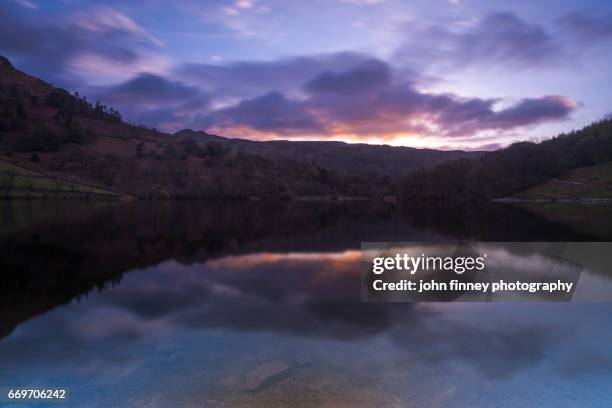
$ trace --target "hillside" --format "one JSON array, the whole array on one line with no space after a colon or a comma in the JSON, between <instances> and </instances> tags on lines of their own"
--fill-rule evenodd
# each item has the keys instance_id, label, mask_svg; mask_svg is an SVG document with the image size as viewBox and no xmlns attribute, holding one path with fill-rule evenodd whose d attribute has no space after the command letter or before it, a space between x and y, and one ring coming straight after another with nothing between
<instances>
[{"instance_id":1,"label":"hillside","mask_svg":"<svg viewBox=\"0 0 612 408\"><path fill-rule=\"evenodd\" d=\"M549 199L553 200L564 199L612 199L612 162L606 162L601 164L587 167L582 167L563 173L558 177L528 188L515 194L514 198L531 199Z\"/></svg>"},{"instance_id":2,"label":"hillside","mask_svg":"<svg viewBox=\"0 0 612 408\"><path fill-rule=\"evenodd\" d=\"M338 174L349 174L361 176L375 175L392 176L404 176L415 170L426 168L450 159L469 158L475 158L483 153L477 152L451 151L443 151L431 149L419 149L386 145L352 144L336 141L293 141L281 140L261 142L243 139L231 139L209 134L205 132L186 129L174 134L178 136L189 137L202 141L217 141L233 151L248 154L253 154L269 160L276 160L301 161L307 163L314 163Z\"/></svg>"},{"instance_id":3,"label":"hillside","mask_svg":"<svg viewBox=\"0 0 612 408\"><path fill-rule=\"evenodd\" d=\"M111 194L145 197L277 197L341 195L354 196L378 196L394 194L400 176L454 158L477 157L480 153L456 151L445 151L335 142L296 142L282 141L260 142L227 138L189 130L168 134L143 126L136 126L123 121L120 113L100 103L92 104L78 94L74 95L15 69L7 59L0 57L0 149L3 153L2 162L44 175L65 187L59 188L64 194L87 186ZM49 195L49 185L19 184L14 176L6 176L2 188L4 197Z\"/></svg>"},{"instance_id":4,"label":"hillside","mask_svg":"<svg viewBox=\"0 0 612 408\"><path fill-rule=\"evenodd\" d=\"M404 200L421 199L437 199L458 198L485 199L506 197L545 182L556 183L574 170L573 176L592 178L599 169L587 170L576 170L584 167L588 167L612 161L612 119L607 119L592 124L580 130L561 135L539 143L524 142L516 143L504 149L485 154L473 160L461 159L444 162L431 168L415 172L405 178L401 188L401 195ZM576 184L566 183L577 193Z\"/></svg>"}]
</instances>

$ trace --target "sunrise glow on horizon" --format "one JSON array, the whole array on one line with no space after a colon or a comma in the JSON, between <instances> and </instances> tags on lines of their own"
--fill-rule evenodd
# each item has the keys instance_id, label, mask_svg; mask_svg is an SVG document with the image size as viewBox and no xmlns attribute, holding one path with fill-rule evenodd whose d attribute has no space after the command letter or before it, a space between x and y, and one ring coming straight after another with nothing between
<instances>
[{"instance_id":1,"label":"sunrise glow on horizon","mask_svg":"<svg viewBox=\"0 0 612 408\"><path fill-rule=\"evenodd\" d=\"M547 138L585 125L610 115L612 95L599 85L611 70L612 26L612 5L594 1L548 1L510 5L501 2L452 0L406 2L397 0L317 0L306 3L272 0L174 1L171 6L150 0L136 4L118 1L64 2L33 0L11 0L3 3L0 18L0 52L25 72L118 109L128 121L172 132L189 128L223 136L262 140L326 140L438 149L493 150L517 141Z\"/></svg>"}]
</instances>

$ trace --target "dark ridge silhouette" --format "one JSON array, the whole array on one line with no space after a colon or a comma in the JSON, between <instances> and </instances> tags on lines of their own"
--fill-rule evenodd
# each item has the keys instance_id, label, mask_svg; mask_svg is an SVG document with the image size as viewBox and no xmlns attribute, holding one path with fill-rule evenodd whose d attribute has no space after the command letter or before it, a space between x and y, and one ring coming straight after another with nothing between
<instances>
[{"instance_id":1,"label":"dark ridge silhouette","mask_svg":"<svg viewBox=\"0 0 612 408\"><path fill-rule=\"evenodd\" d=\"M1 55L0 56L0 69L3 70L14 70L14 68L10 61L6 58Z\"/></svg>"},{"instance_id":2,"label":"dark ridge silhouette","mask_svg":"<svg viewBox=\"0 0 612 408\"><path fill-rule=\"evenodd\" d=\"M405 178L400 189L403 200L422 199L437 199L458 198L487 199L507 196L556 177L571 169L612 161L612 119L604 119L577 131L573 131L539 143L524 142L516 143L504 149L486 154L472 160L464 159L447 161L431 168L415 172Z\"/></svg>"}]
</instances>

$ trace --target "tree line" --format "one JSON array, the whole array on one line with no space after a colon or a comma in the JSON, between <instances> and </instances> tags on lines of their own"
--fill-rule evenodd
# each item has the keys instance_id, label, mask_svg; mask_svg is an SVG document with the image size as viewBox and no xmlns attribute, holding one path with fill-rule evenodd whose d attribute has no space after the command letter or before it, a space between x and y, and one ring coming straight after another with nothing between
<instances>
[{"instance_id":1,"label":"tree line","mask_svg":"<svg viewBox=\"0 0 612 408\"><path fill-rule=\"evenodd\" d=\"M540 143L526 142L515 143L504 149L485 154L475 159L461 159L444 162L434 167L412 173L401 182L400 191L400 198L404 200L461 198L478 199L489 199L507 196L560 175L564 172L579 167L589 166L612 160L612 119L605 119L593 123L583 129L562 134Z\"/></svg>"}]
</instances>

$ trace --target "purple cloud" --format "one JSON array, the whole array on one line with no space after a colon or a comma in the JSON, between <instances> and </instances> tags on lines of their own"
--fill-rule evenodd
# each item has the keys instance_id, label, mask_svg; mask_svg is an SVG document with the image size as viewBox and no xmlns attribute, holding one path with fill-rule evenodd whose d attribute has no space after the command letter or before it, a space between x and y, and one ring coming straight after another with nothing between
<instances>
[{"instance_id":1,"label":"purple cloud","mask_svg":"<svg viewBox=\"0 0 612 408\"><path fill-rule=\"evenodd\" d=\"M315 132L319 133L325 130L313 115L309 113L302 102L289 99L277 92L273 92L251 99L246 99L234 106L220 109L209 114L201 121L201 125L208 128L245 128L265 132L272 132L282 135L290 135Z\"/></svg>"},{"instance_id":2,"label":"purple cloud","mask_svg":"<svg viewBox=\"0 0 612 408\"><path fill-rule=\"evenodd\" d=\"M338 72L327 70L307 82L304 87L307 92L314 94L318 93L325 94L323 93L350 95L354 95L371 92L391 84L391 70L389 66L380 60L371 59L353 67L346 71Z\"/></svg>"},{"instance_id":3,"label":"purple cloud","mask_svg":"<svg viewBox=\"0 0 612 408\"><path fill-rule=\"evenodd\" d=\"M139 123L145 123L153 126L166 128L181 127L183 123L190 123L198 116L209 109L210 103L209 96L196 87L189 86L176 81L172 81L157 75L144 73L139 75L128 81L113 87L99 95L100 99L116 107L130 120Z\"/></svg>"},{"instance_id":4,"label":"purple cloud","mask_svg":"<svg viewBox=\"0 0 612 408\"><path fill-rule=\"evenodd\" d=\"M49 17L28 13L20 13L7 6L0 14L0 49L22 69L50 80L57 81L63 86L81 88L86 77L90 80L99 77L106 82L111 78L123 79L142 71L161 71L167 67L168 59L157 53L161 42L129 17L110 7L99 7L87 12L74 13L70 15Z\"/></svg>"},{"instance_id":5,"label":"purple cloud","mask_svg":"<svg viewBox=\"0 0 612 408\"><path fill-rule=\"evenodd\" d=\"M417 91L421 77L406 70L401 73L402 82L393 82L397 74L387 62L360 54L330 54L319 57L284 59L262 63L245 63L213 66L207 65L189 67L190 75L184 77L188 84L152 74L141 74L121 84L96 94L99 99L118 108L129 120L171 130L185 127L200 128L232 136L257 137L262 133L287 137L311 136L324 137L344 135L390 139L401 133L455 137L492 129L504 130L538 124L545 121L564 118L574 109L570 102L562 97L527 100L513 107L497 112L493 108L498 99L462 98L452 94L436 94ZM236 101L212 110L215 103L227 97L226 87L233 87L232 78L245 85L229 93ZM285 91L262 92L250 97L239 96L265 89L290 87Z\"/></svg>"},{"instance_id":6,"label":"purple cloud","mask_svg":"<svg viewBox=\"0 0 612 408\"><path fill-rule=\"evenodd\" d=\"M270 92L301 93L300 86L327 71L333 72L345 70L364 64L372 63L372 56L353 52L334 53L282 58L268 61L239 61L226 64L200 64L192 63L180 65L174 70L174 74L204 89L222 99L227 98L251 98Z\"/></svg>"},{"instance_id":7,"label":"purple cloud","mask_svg":"<svg viewBox=\"0 0 612 408\"><path fill-rule=\"evenodd\" d=\"M165 103L179 101L194 98L200 98L204 96L198 88L192 86L188 86L176 81L172 81L153 74L143 73L126 82L111 88L106 94L106 100L115 103L123 104L128 103Z\"/></svg>"},{"instance_id":8,"label":"purple cloud","mask_svg":"<svg viewBox=\"0 0 612 408\"><path fill-rule=\"evenodd\" d=\"M458 22L454 25L424 25L412 20L403 26L404 37L394 56L394 60L401 63L441 72L475 66L479 68L531 69L550 68L565 66L596 46L612 39L612 15L597 16L581 12L568 13L561 18L538 22L530 22L511 12L497 12L489 14L478 20L466 20Z\"/></svg>"},{"instance_id":9,"label":"purple cloud","mask_svg":"<svg viewBox=\"0 0 612 408\"><path fill-rule=\"evenodd\" d=\"M511 13L493 13L462 28L453 30L439 25L423 26L416 22L407 23L404 27L405 39L402 45L396 52L396 59L409 63L419 62L427 66L433 64L443 64L445 68L463 67L475 64L503 64L516 68L550 66L563 54L563 48L543 25L528 22Z\"/></svg>"},{"instance_id":10,"label":"purple cloud","mask_svg":"<svg viewBox=\"0 0 612 408\"><path fill-rule=\"evenodd\" d=\"M499 109L502 98L461 97L457 94L425 91L433 73L469 66L504 66L512 69L551 66L568 55L568 44L589 44L609 37L612 29L605 18L575 13L547 23L532 23L512 13L492 13L477 21L465 21L463 25L423 25L413 22L403 27L403 44L388 62L359 52L338 52L256 61L239 61L220 64L173 63L165 55L162 41L129 16L113 8L105 7L53 17L8 7L0 17L0 47L22 69L52 80L120 109L126 119L172 131L183 127L200 128L230 136L251 137L342 137L384 141L408 135L429 136L459 140L497 134L567 118L577 105L564 95L522 99L511 106Z\"/></svg>"},{"instance_id":11,"label":"purple cloud","mask_svg":"<svg viewBox=\"0 0 612 408\"><path fill-rule=\"evenodd\" d=\"M565 118L571 111L577 107L576 103L567 97L556 95L552 95L539 98L525 98L515 105L508 108L492 114L490 121L494 127L499 129L516 127L517 126L526 126L538 121L551 120Z\"/></svg>"},{"instance_id":12,"label":"purple cloud","mask_svg":"<svg viewBox=\"0 0 612 408\"><path fill-rule=\"evenodd\" d=\"M463 98L452 94L438 94L419 91L410 82L394 83L390 74L391 68L381 61L371 61L342 71L326 71L305 82L304 88L309 92L308 97L292 98L277 92L246 99L236 104L210 113L202 118L200 125L214 130L232 133L237 130L242 133L246 131L281 134L287 136L326 135L350 135L360 137L373 137L392 138L400 133L417 133L424 136L453 137L473 135L486 130L506 130L536 125L547 121L565 119L577 107L573 101L564 96L548 96L524 99L509 107L502 109L494 109L500 99Z\"/></svg>"},{"instance_id":13,"label":"purple cloud","mask_svg":"<svg viewBox=\"0 0 612 408\"><path fill-rule=\"evenodd\" d=\"M562 25L581 40L590 42L595 41L603 41L612 39L612 14L608 14L603 16L595 16L584 13L574 12L563 17L559 20Z\"/></svg>"}]
</instances>

